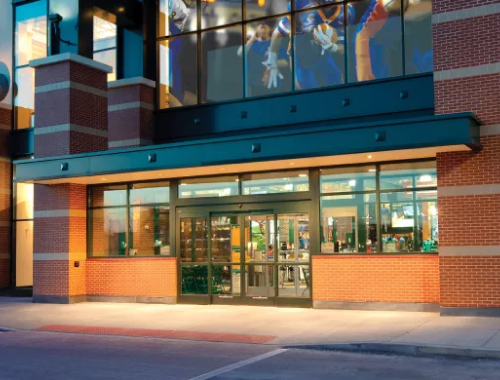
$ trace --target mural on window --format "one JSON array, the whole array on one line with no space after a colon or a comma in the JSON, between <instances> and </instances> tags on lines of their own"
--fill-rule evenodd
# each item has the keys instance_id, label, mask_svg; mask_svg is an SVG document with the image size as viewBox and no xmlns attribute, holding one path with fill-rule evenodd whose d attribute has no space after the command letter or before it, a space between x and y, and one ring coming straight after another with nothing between
<instances>
[{"instance_id":1,"label":"mural on window","mask_svg":"<svg viewBox=\"0 0 500 380\"><path fill-rule=\"evenodd\" d=\"M249 0L245 1L223 0L185 0L161 0L160 5L160 70L163 74L160 89L160 108L206 103L323 87L429 72L433 70L432 31L432 0L294 0L293 4L286 0ZM183 45L170 43L178 34L186 34ZM190 70L184 69L184 62L188 63ZM196 51L201 52L201 56L196 56ZM171 61L183 63L175 65Z\"/></svg>"}]
</instances>

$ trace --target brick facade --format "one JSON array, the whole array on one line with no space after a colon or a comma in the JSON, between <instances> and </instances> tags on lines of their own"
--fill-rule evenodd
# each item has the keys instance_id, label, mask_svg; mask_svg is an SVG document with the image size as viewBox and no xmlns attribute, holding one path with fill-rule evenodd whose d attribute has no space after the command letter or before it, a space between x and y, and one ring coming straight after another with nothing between
<instances>
[{"instance_id":1,"label":"brick facade","mask_svg":"<svg viewBox=\"0 0 500 380\"><path fill-rule=\"evenodd\" d=\"M34 150L36 158L102 151L107 149L108 124L107 77L107 66L98 64L89 59L69 54L62 55L31 61L30 65L36 69L35 86L35 106L37 110L35 121L35 143Z\"/></svg>"},{"instance_id":2,"label":"brick facade","mask_svg":"<svg viewBox=\"0 0 500 380\"><path fill-rule=\"evenodd\" d=\"M88 259L86 265L86 281L87 295L92 296L114 296L137 297L177 297L177 265L176 258L166 258L132 258Z\"/></svg>"},{"instance_id":3,"label":"brick facade","mask_svg":"<svg viewBox=\"0 0 500 380\"><path fill-rule=\"evenodd\" d=\"M328 256L314 256L312 261L313 301L379 302L402 303L439 303L439 258L434 255L362 255Z\"/></svg>"},{"instance_id":4,"label":"brick facade","mask_svg":"<svg viewBox=\"0 0 500 380\"><path fill-rule=\"evenodd\" d=\"M153 136L153 116L155 93L155 82L147 80L143 78L130 78L109 83L109 149L127 148L152 144Z\"/></svg>"},{"instance_id":5,"label":"brick facade","mask_svg":"<svg viewBox=\"0 0 500 380\"><path fill-rule=\"evenodd\" d=\"M12 205L11 201L12 177L12 166L10 158L10 135L12 110L10 106L4 104L0 104L0 288L8 287L11 283L10 272L11 238L11 213Z\"/></svg>"},{"instance_id":6,"label":"brick facade","mask_svg":"<svg viewBox=\"0 0 500 380\"><path fill-rule=\"evenodd\" d=\"M500 225L500 130L500 74L495 68L500 62L500 52L494 48L500 41L500 12L491 5L500 4L500 0L433 0L434 21L435 109L436 114L444 114L471 111L475 113L483 123L480 140L482 149L478 152L454 152L442 153L437 155L440 250L440 288L441 308L483 308L500 307L500 239L497 230Z\"/></svg>"},{"instance_id":7,"label":"brick facade","mask_svg":"<svg viewBox=\"0 0 500 380\"><path fill-rule=\"evenodd\" d=\"M34 300L42 302L48 301L66 303L81 299L86 294L85 281L86 235L86 185L62 184L60 185L35 185L34 214L34 269L33 290Z\"/></svg>"}]
</instances>

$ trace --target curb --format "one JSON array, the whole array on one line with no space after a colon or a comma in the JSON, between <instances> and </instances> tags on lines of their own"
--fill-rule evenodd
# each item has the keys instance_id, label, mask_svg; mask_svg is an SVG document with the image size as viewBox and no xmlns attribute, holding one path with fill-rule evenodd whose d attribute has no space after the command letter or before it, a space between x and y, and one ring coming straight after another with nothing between
<instances>
[{"instance_id":1,"label":"curb","mask_svg":"<svg viewBox=\"0 0 500 380\"><path fill-rule=\"evenodd\" d=\"M409 356L440 356L456 358L481 359L493 359L500 360L500 350L494 350L477 348L464 348L445 346L434 346L403 344L381 343L348 343L346 344L303 345L285 345L284 348L338 351L365 353L394 354Z\"/></svg>"}]
</instances>

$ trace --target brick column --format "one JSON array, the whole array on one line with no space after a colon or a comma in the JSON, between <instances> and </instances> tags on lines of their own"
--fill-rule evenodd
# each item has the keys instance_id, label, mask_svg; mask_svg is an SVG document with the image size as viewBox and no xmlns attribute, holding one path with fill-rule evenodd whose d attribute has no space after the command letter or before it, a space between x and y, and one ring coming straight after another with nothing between
<instances>
[{"instance_id":1,"label":"brick column","mask_svg":"<svg viewBox=\"0 0 500 380\"><path fill-rule=\"evenodd\" d=\"M467 111L475 112L484 124L481 128L481 138L482 152L454 152L437 154L438 176L440 276L440 293L442 312L446 314L465 314L476 313L488 315L500 312L500 194L500 51L497 47L500 42L500 0L467 1L463 0L434 0L433 19L436 114L443 114Z\"/></svg>"},{"instance_id":2,"label":"brick column","mask_svg":"<svg viewBox=\"0 0 500 380\"><path fill-rule=\"evenodd\" d=\"M108 108L109 114L109 149L113 149L134 147L152 144L153 128L153 114L156 82L140 77L138 78L124 79L108 83L109 91L109 104Z\"/></svg>"},{"instance_id":3,"label":"brick column","mask_svg":"<svg viewBox=\"0 0 500 380\"><path fill-rule=\"evenodd\" d=\"M35 158L66 155L106 150L108 121L107 114L107 74L112 68L95 61L72 54L63 54L29 62L31 66L36 68L35 89ZM86 249L86 186L66 183L55 185L35 185L34 220L34 233L33 302L71 303L85 300L86 288L85 275Z\"/></svg>"},{"instance_id":4,"label":"brick column","mask_svg":"<svg viewBox=\"0 0 500 380\"><path fill-rule=\"evenodd\" d=\"M85 280L86 242L86 185L63 184L59 185L35 185L34 238L34 275L33 302L61 303L71 303L85 300L86 288Z\"/></svg>"},{"instance_id":5,"label":"brick column","mask_svg":"<svg viewBox=\"0 0 500 380\"><path fill-rule=\"evenodd\" d=\"M87 58L67 53L36 60L30 62L30 66L36 68L35 85L35 106L36 110L35 125L35 144L34 148L35 158L65 155L107 150L108 127L107 100L107 73L111 71L110 67Z\"/></svg>"},{"instance_id":6,"label":"brick column","mask_svg":"<svg viewBox=\"0 0 500 380\"><path fill-rule=\"evenodd\" d=\"M4 104L0 104L0 288L4 288L9 286L11 282L10 276L11 242L11 236L10 232L11 224L11 204L12 166L9 151L9 141L11 126L11 120L12 108L8 105Z\"/></svg>"}]
</instances>

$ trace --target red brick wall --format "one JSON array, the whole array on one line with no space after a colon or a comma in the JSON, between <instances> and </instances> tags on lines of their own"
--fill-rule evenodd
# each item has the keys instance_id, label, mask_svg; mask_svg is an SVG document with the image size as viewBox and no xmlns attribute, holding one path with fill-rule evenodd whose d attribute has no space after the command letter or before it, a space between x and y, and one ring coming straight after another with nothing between
<instances>
[{"instance_id":1,"label":"red brick wall","mask_svg":"<svg viewBox=\"0 0 500 380\"><path fill-rule=\"evenodd\" d=\"M34 296L47 296L68 297L84 295L86 291L85 284L86 229L86 185L63 184L61 185L35 185L34 251L34 287L33 292ZM40 216L40 212L69 211L70 216ZM52 260L46 260L45 255L61 256L60 260L56 257ZM75 267L74 262L79 261L79 267Z\"/></svg>"},{"instance_id":2,"label":"red brick wall","mask_svg":"<svg viewBox=\"0 0 500 380\"><path fill-rule=\"evenodd\" d=\"M385 302L432 303L439 303L439 257L432 255L362 255L350 256L335 255L329 256L314 256L312 261L313 301Z\"/></svg>"},{"instance_id":3,"label":"red brick wall","mask_svg":"<svg viewBox=\"0 0 500 380\"><path fill-rule=\"evenodd\" d=\"M176 258L118 258L116 259L88 259L86 263L86 287L88 295L113 296L177 297L177 269Z\"/></svg>"},{"instance_id":4,"label":"red brick wall","mask_svg":"<svg viewBox=\"0 0 500 380\"><path fill-rule=\"evenodd\" d=\"M500 0L433 0L433 13L440 13L453 11L460 10L465 8L474 7L493 4L500 3Z\"/></svg>"},{"instance_id":5,"label":"red brick wall","mask_svg":"<svg viewBox=\"0 0 500 380\"><path fill-rule=\"evenodd\" d=\"M9 160L10 154L10 132L7 128L11 126L11 109L2 108L0 103L0 288L8 287L10 284L10 265L11 243L11 210L12 166Z\"/></svg>"},{"instance_id":6,"label":"red brick wall","mask_svg":"<svg viewBox=\"0 0 500 380\"><path fill-rule=\"evenodd\" d=\"M4 288L9 286L10 284L10 260L8 259L0 259L0 288Z\"/></svg>"},{"instance_id":7,"label":"red brick wall","mask_svg":"<svg viewBox=\"0 0 500 380\"><path fill-rule=\"evenodd\" d=\"M153 136L153 111L142 107L113 111L109 113L109 142L114 142L126 140L139 139L147 140L151 141ZM110 106L136 102L140 102L148 104L153 107L155 90L154 88L141 84L135 84L126 86L109 89L109 104ZM127 144L129 145L117 147L119 148L137 146L141 144Z\"/></svg>"},{"instance_id":8,"label":"red brick wall","mask_svg":"<svg viewBox=\"0 0 500 380\"><path fill-rule=\"evenodd\" d=\"M497 231L500 226L500 194L477 195L482 192L487 194L484 185L500 184L500 135L483 135L480 140L483 149L479 152L453 152L437 154L438 183L440 266L440 291L442 307L500 307L500 258L494 250L500 245L500 236ZM434 24L433 30L435 72L460 68L471 68L475 70L481 65L500 63L500 49L491 48L500 44L500 14L496 14ZM485 126L500 124L500 74L494 73L452 79L435 81L436 115L470 111L476 114ZM499 3L500 0L433 0L434 14ZM456 75L461 71L450 71ZM448 191L452 186L454 191Z\"/></svg>"},{"instance_id":9,"label":"red brick wall","mask_svg":"<svg viewBox=\"0 0 500 380\"><path fill-rule=\"evenodd\" d=\"M500 245L500 202L500 194L493 194L491 195L479 195L440 197L439 202L439 244L444 247L451 246L487 246Z\"/></svg>"},{"instance_id":10,"label":"red brick wall","mask_svg":"<svg viewBox=\"0 0 500 380\"><path fill-rule=\"evenodd\" d=\"M500 124L500 107L497 106L500 104L500 74L490 74L458 79L438 81L434 83L435 97L435 114L444 114L464 112L475 112L481 120L486 125Z\"/></svg>"},{"instance_id":11,"label":"red brick wall","mask_svg":"<svg viewBox=\"0 0 500 380\"><path fill-rule=\"evenodd\" d=\"M35 128L43 128L71 124L92 129L98 131L107 131L108 125L108 104L107 97L72 88L64 88L35 94L35 105L36 109ZM38 158L107 150L107 137L71 131L62 131L48 134L35 134L35 157ZM36 87L46 86L69 81L87 86L92 89L107 92L107 74L100 70L91 68L72 61L66 61L36 68Z\"/></svg>"},{"instance_id":12,"label":"red brick wall","mask_svg":"<svg viewBox=\"0 0 500 380\"><path fill-rule=\"evenodd\" d=\"M500 62L500 53L499 49L493 49L488 42L496 39L500 28L500 14L494 15L490 15L436 24L434 26L437 42L434 47L435 51L434 56L434 69L437 71L444 69L451 69Z\"/></svg>"},{"instance_id":13,"label":"red brick wall","mask_svg":"<svg viewBox=\"0 0 500 380\"><path fill-rule=\"evenodd\" d=\"M441 302L441 306L450 307L499 307L500 303L500 256L461 256L457 257L440 257Z\"/></svg>"}]
</instances>

